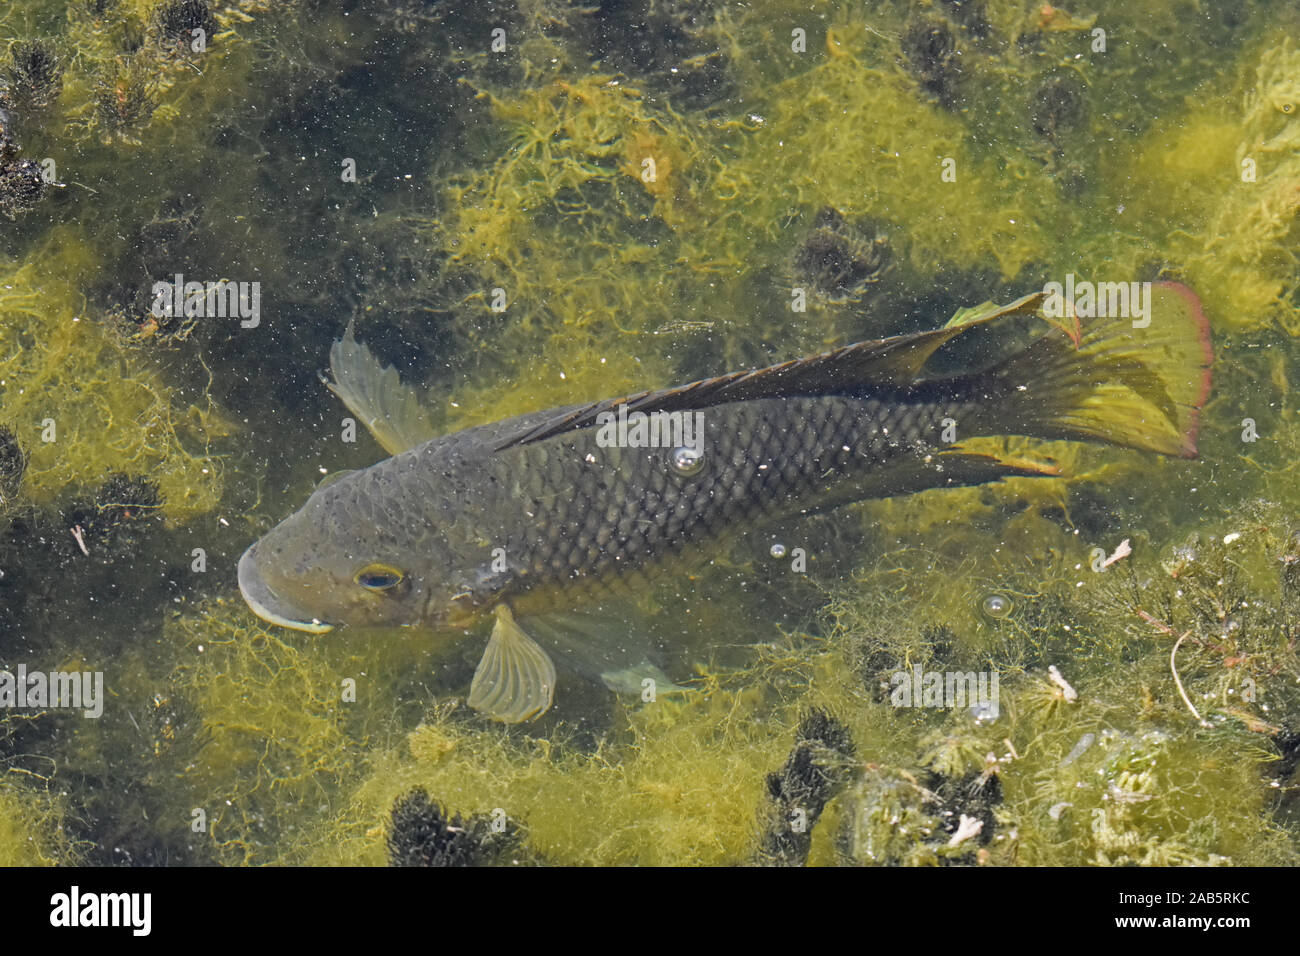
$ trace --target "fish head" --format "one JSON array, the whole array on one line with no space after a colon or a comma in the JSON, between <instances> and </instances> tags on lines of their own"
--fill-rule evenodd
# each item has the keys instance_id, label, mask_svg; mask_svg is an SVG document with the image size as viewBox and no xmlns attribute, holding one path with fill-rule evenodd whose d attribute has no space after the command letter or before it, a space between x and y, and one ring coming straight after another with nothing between
<instances>
[{"instance_id":1,"label":"fish head","mask_svg":"<svg viewBox=\"0 0 1300 956\"><path fill-rule=\"evenodd\" d=\"M317 490L305 504L244 551L238 566L238 584L251 611L270 623L319 634L341 627L445 627L456 604L452 597L462 588L452 583L451 565L444 538L436 526L396 500L382 498L384 479L369 469Z\"/></svg>"}]
</instances>

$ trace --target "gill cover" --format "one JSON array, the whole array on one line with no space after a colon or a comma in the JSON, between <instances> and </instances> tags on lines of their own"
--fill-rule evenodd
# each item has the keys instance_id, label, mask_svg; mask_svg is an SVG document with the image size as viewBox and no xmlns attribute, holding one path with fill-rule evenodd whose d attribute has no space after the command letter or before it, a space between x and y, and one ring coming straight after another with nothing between
<instances>
[{"instance_id":1,"label":"gill cover","mask_svg":"<svg viewBox=\"0 0 1300 956\"><path fill-rule=\"evenodd\" d=\"M434 429L415 391L402 384L395 368L382 366L366 346L356 341L351 323L343 339L335 342L330 355L333 380L325 383L361 421L385 450L394 455L434 438ZM497 605L492 634L472 680L468 702L471 707L503 722L516 723L535 718L551 708L557 675L551 657L519 627L507 605ZM400 582L400 571L377 566L364 569L357 577L357 585L379 594Z\"/></svg>"}]
</instances>

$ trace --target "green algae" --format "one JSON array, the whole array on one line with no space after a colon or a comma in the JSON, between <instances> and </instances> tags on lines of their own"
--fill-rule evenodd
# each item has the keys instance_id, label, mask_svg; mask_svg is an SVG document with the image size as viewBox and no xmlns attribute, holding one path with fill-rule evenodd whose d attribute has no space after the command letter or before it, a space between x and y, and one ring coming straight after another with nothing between
<instances>
[{"instance_id":1,"label":"green algae","mask_svg":"<svg viewBox=\"0 0 1300 956\"><path fill-rule=\"evenodd\" d=\"M693 327L710 334L685 337L731 365L753 361L768 342L797 354L841 340L852 314L844 310L792 311L790 222L828 207L850 216L889 217L894 210L925 206L930 213L905 231L906 263L919 270L992 257L1005 280L1020 272L1045 239L1035 233L1033 207L1050 202L1051 184L1030 177L1030 166L1008 173L1005 159L975 152L961 122L938 109L911 111L912 91L880 50L871 55L865 30L844 25L821 63L767 90L765 103L742 119L692 126L662 101L650 100L625 79L598 75L561 77L538 89L485 93L506 136L495 164L446 190L442 204L450 211L434 230L452 268L451 290L477 283L448 308L461 307L468 349L490 341L498 365L488 369L529 389L528 403L552 404L636 384L665 371L657 356L683 341L671 333ZM456 423L491 420L519 401L494 385L492 395L463 392L455 400L476 410ZM946 158L961 170L961 189L940 180ZM488 311L495 293L502 311ZM862 131L849 138L835 129Z\"/></svg>"},{"instance_id":2,"label":"green algae","mask_svg":"<svg viewBox=\"0 0 1300 956\"><path fill-rule=\"evenodd\" d=\"M131 223L160 196L190 190L192 171L205 164L206 142L189 127L190 118L218 116L249 95L256 58L252 47L229 30L214 30L204 57L207 73L170 46L155 17L159 4L130 0L96 13L91 5L71 4L63 20L51 19L47 3L8 4L5 26L48 38L62 65L62 87L56 104L41 111L21 110L13 131L26 155L44 159L66 190L76 190L86 215L78 228L57 225L26 243L26 250L8 249L0 269L0 347L4 414L31 453L27 476L13 506L49 506L75 490L99 483L108 472L130 470L150 477L161 490L168 519L181 523L214 510L223 493L224 457L234 426L206 393L211 375L201 361L182 377L167 369L156 353L189 336L194 328L163 329L140 304L106 302L101 291L119 280L130 237L120 224ZM247 24L265 5L243 2L218 7L222 24ZM145 272L137 277L140 288L165 276ZM277 256L262 254L263 263L277 263Z\"/></svg>"},{"instance_id":3,"label":"green algae","mask_svg":"<svg viewBox=\"0 0 1300 956\"><path fill-rule=\"evenodd\" d=\"M1295 301L1297 186L1300 176L1297 142L1295 74L1300 57L1289 37L1270 37L1246 50L1239 79L1225 79L1162 131L1150 137L1133 156L1129 175L1140 175L1150 186L1134 199L1139 220L1158 224L1169 241L1165 254L1202 293L1207 307L1226 329L1251 330L1279 326L1294 336L1300 328Z\"/></svg>"},{"instance_id":4,"label":"green algae","mask_svg":"<svg viewBox=\"0 0 1300 956\"><path fill-rule=\"evenodd\" d=\"M1186 526L1170 484L1134 482L1152 463L1110 451L1038 445L1037 452L1057 457L1070 477L867 505L861 520L904 539L924 535L928 546L887 555L834 597L827 636L791 635L731 673L701 665L699 684L684 702L666 700L629 711L591 749L568 745L562 725L543 737L476 729L437 709L401 744L372 752L373 765L305 860L382 862L384 814L401 793L420 785L465 815L504 810L543 858L562 863L722 863L754 859L764 774L781 765L805 706L841 714L861 753L872 755L814 836L813 862L1139 864L1294 861L1293 841L1271 816L1277 723L1227 705L1206 713L1228 725L1203 732L1178 700L1160 634L1105 588L1127 571L1091 572L1092 550L1137 526L1146 573L1163 575L1151 555ZM790 355L835 340L873 314L870 307L792 316L780 304L792 282L787 224L826 206L850 216L903 220L899 283L978 263L1004 283L1044 263L1140 263L1160 244L1154 235L1118 236L1091 228L1073 196L1039 171L1060 161L1051 148L1007 152L1021 119L987 120L1001 135L992 148L973 139L964 119L917 97L914 81L896 64L885 23L865 27L844 17L824 34L825 51L788 76L735 40L728 49L740 74L773 78L746 120L690 124L624 79L577 73L488 96L505 138L497 160L473 177L453 179L437 229L467 315L500 316L464 322L465 347L494 350L475 387L457 392L460 424L635 386L668 370L680 344L646 337L675 320L701 323L710 354L743 362L758 343L779 339ZM897 712L878 699L862 669L884 658L890 666L995 667L1007 677L1001 724ZM1166 124L1132 113L1122 126L1136 163L1168 158L1161 174L1181 181L1233 150L1260 120L1219 124L1216 151L1167 141ZM925 784L970 774L996 777L1002 794L987 843L950 846L951 813ZM1262 329L1274 318L1265 302L1222 291L1188 254L1188 277L1201 278L1213 313ZM1232 648L1256 680L1295 667L1285 640L1253 625L1251 650ZM1220 701L1247 673L1240 664L1197 667L1189 654L1188 694ZM1139 222L1148 199L1179 208L1192 235L1214 222L1213 202L1189 206L1157 180L1134 202ZM1083 177L1098 204L1132 175L1124 166L1095 158ZM1120 484L1127 492L1100 516L1082 514L1080 491ZM1010 594L1016 609L1005 622L988 621L978 608L989 590ZM1058 659L1082 689L1079 701L1066 701L1045 670ZM1190 490L1205 476L1173 461L1156 466L1163 479ZM1024 62L992 49L987 67L1009 85ZM1130 68L1090 78L1099 98L1136 77ZM953 158L962 188L944 191L938 178L945 158ZM1033 70L1049 80L1060 60L1039 52ZM1029 13L1011 18L1000 4L989 11L1024 34ZM488 289L506 289L507 310L489 314ZM662 179L647 184L637 157L654 159ZM1242 231L1246 242L1280 242L1278 234ZM902 604L924 612L881 617L880 609ZM1276 586L1264 586L1258 608L1276 606ZM1061 768L1087 733L1097 742ZM1084 135L1053 132L1077 148ZM1256 262L1257 245L1233 254ZM718 29L757 29L719 19ZM1115 675L1117 656L1135 665ZM1278 543L1253 541L1262 556ZM1180 108L1170 92L1159 109Z\"/></svg>"},{"instance_id":5,"label":"green algae","mask_svg":"<svg viewBox=\"0 0 1300 956\"><path fill-rule=\"evenodd\" d=\"M5 502L11 507L22 504L49 505L71 488L100 483L109 471L130 469L150 476L161 489L169 516L179 521L212 509L221 494L221 467L208 445L227 431L221 415L208 403L188 405L173 398L172 389L151 367L93 319L78 289L95 267L94 253L76 235L54 233L45 247L0 280L0 380L0 395L5 415L29 452L21 493Z\"/></svg>"},{"instance_id":6,"label":"green algae","mask_svg":"<svg viewBox=\"0 0 1300 956\"><path fill-rule=\"evenodd\" d=\"M390 715L382 721L389 744L365 733L333 702L340 673L254 627L215 651L248 661L213 660L209 678L185 677L180 685L201 690L197 707L216 734L192 772L196 793L228 794L219 849L240 860L282 800L315 800L317 812L303 831L281 836L249 860L320 863L383 863L386 811L415 786L437 794L453 813L488 817L499 812L517 826L530 852L554 864L750 863L758 854L766 775L780 766L809 705L835 713L858 748L845 791L831 803L814 839L811 862L1028 865L1294 863L1296 850L1282 823L1273 819L1279 792L1280 734L1300 695L1293 625L1274 621L1277 606L1293 607L1297 592L1284 594L1279 549L1294 561L1286 535L1266 531L1268 515L1255 515L1240 538L1207 540L1194 556L1149 552L1099 574L1088 570L1050 590L1012 559L996 557L983 574L1015 596L1015 610L1003 621L980 616L981 584L956 563L914 551L892 556L839 590L825 638L799 633L754 649L744 667L720 670L701 662L690 693L621 708L593 745L564 722L521 733L483 726L444 698L402 740ZM963 711L895 708L878 688L890 672L917 666L965 671L991 668L1002 675L1001 716L977 721ZM951 845L953 816L971 808L938 795L948 780L997 780L987 841ZM875 609L900 581L953 601L931 601L916 617L881 619ZM1180 698L1170 665L1167 626L1192 631L1177 671L1207 727L1202 729ZM1057 662L1078 695L1070 701L1046 673ZM207 639L221 627L210 616Z\"/></svg>"},{"instance_id":7,"label":"green algae","mask_svg":"<svg viewBox=\"0 0 1300 956\"><path fill-rule=\"evenodd\" d=\"M0 786L0 867L69 865L78 862L79 857L62 826L62 809L61 802L40 791L7 783Z\"/></svg>"}]
</instances>

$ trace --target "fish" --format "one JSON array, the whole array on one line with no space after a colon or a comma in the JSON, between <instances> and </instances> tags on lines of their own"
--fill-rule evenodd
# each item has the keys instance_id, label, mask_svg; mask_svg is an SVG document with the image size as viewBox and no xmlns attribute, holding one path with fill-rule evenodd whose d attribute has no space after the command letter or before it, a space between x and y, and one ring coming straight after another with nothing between
<instances>
[{"instance_id":1,"label":"fish","mask_svg":"<svg viewBox=\"0 0 1300 956\"><path fill-rule=\"evenodd\" d=\"M1194 293L1178 283L1152 283L1152 311L1144 327L1120 316L1054 322L1043 310L1044 293L963 310L940 328L851 344L820 354L671 387L536 412L439 436L417 395L355 339L352 327L331 347L329 387L392 457L321 484L302 506L246 549L238 564L238 585L249 608L267 623L319 634L351 628L407 628L471 640L491 629L468 691L467 704L492 719L510 724L535 719L552 707L558 674L551 653L533 634L557 633L553 622L620 591L631 594L650 574L708 558L736 533L861 501L1060 472L1049 463L969 451L955 438L1014 435L1102 443L1174 457L1195 457L1200 414L1209 394L1213 359L1208 322ZM934 371L936 351L979 327L980 353L967 370ZM606 681L636 686L635 673L622 668Z\"/></svg>"}]
</instances>

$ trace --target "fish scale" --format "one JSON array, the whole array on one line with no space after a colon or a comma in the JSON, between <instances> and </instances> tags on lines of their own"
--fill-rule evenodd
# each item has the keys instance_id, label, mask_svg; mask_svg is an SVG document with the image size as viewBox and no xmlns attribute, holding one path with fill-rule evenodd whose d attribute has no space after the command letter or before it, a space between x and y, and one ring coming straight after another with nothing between
<instances>
[{"instance_id":1,"label":"fish scale","mask_svg":"<svg viewBox=\"0 0 1300 956\"><path fill-rule=\"evenodd\" d=\"M812 397L727 404L704 411L703 470L693 477L678 476L671 467L672 448L599 448L594 427L501 451L485 452L477 467L499 478L479 486L474 512L496 515L483 546L483 565L490 563L492 548L504 548L511 573L491 576L491 588L475 590L474 604L541 589L566 588L579 578L600 578L681 556L694 547L726 536L728 531L762 518L774 518L818 508L817 495L871 473L901 455L922 459L939 447L925 436L937 436L943 418L959 413L956 403L919 400L914 404L842 397Z\"/></svg>"}]
</instances>

